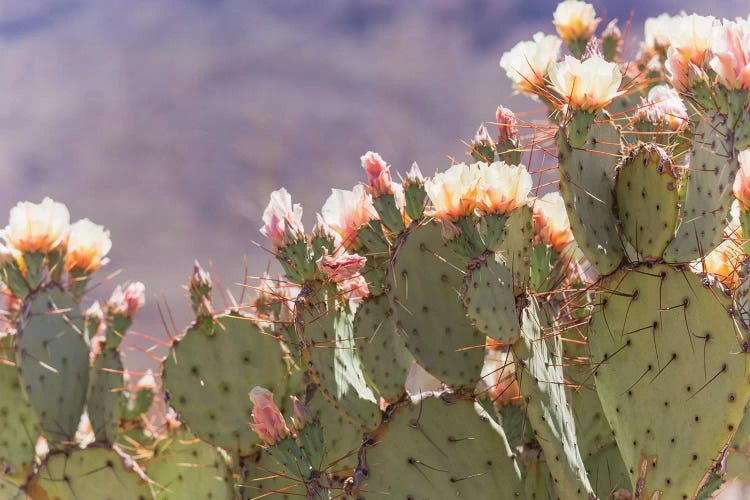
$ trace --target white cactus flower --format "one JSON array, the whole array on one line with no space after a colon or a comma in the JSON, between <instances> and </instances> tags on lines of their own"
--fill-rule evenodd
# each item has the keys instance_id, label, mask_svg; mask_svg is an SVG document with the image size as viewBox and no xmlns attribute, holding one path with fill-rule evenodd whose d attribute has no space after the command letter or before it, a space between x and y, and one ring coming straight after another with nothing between
<instances>
[{"instance_id":1,"label":"white cactus flower","mask_svg":"<svg viewBox=\"0 0 750 500\"><path fill-rule=\"evenodd\" d=\"M3 234L4 238L9 245L21 253L45 252L55 250L65 243L70 226L70 217L68 209L64 204L56 202L47 196L41 203L21 202L11 209L9 223Z\"/></svg>"},{"instance_id":2,"label":"white cactus flower","mask_svg":"<svg viewBox=\"0 0 750 500\"><path fill-rule=\"evenodd\" d=\"M549 77L553 87L571 108L588 112L593 112L606 106L616 97L622 93L618 90L622 80L622 74L616 63L609 62L598 56L591 57L582 62L574 57L566 56L563 61L550 65L549 72Z\"/></svg>"},{"instance_id":3,"label":"white cactus flower","mask_svg":"<svg viewBox=\"0 0 750 500\"><path fill-rule=\"evenodd\" d=\"M65 268L68 272L75 269L87 272L94 272L107 262L106 256L110 250L112 245L109 231L102 226L94 223L88 219L83 219L78 221L71 226L68 240L67 251L65 257Z\"/></svg>"},{"instance_id":4,"label":"white cactus flower","mask_svg":"<svg viewBox=\"0 0 750 500\"><path fill-rule=\"evenodd\" d=\"M581 40L588 41L594 34L601 19L596 18L596 14L593 5L587 3L579 0L566 0L558 4L553 16L553 21L560 36L566 43L569 43Z\"/></svg>"},{"instance_id":5,"label":"white cactus flower","mask_svg":"<svg viewBox=\"0 0 750 500\"><path fill-rule=\"evenodd\" d=\"M500 61L500 66L506 71L507 75L513 82L515 87L524 90L532 90L544 85L544 81L548 68L559 56L562 40L556 36L539 32L533 35L532 41L524 41L517 44L509 51L504 53Z\"/></svg>"}]
</instances>

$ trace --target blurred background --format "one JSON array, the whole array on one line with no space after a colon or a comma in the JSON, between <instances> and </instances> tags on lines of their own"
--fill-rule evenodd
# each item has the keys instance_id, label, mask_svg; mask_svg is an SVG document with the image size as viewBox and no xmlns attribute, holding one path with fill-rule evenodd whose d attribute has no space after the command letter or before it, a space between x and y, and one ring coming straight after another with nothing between
<instances>
[{"instance_id":1,"label":"blurred background","mask_svg":"<svg viewBox=\"0 0 750 500\"><path fill-rule=\"evenodd\" d=\"M500 104L522 112L540 108L527 98L512 95L510 83L497 64L502 53L539 30L555 33L551 21L555 0L286 1L155 0L0 0L0 215L0 221L19 200L39 201L47 195L68 205L73 221L86 216L112 230L111 264L100 275L122 268L116 280L102 284L93 296L106 299L116 283L138 279L146 284L149 299L134 328L162 339L166 335L155 306L156 298L167 300L181 329L191 320L183 288L196 257L240 297L246 256L250 275L260 275L271 263L270 255L250 243L265 242L258 231L270 191L283 186L303 205L308 229L332 187L348 189L365 178L358 158L368 150L376 150L400 173L416 161L427 176L450 165L450 157L464 159L465 145L482 121L493 121L495 107ZM657 0L641 1L601 0L592 2L603 22L619 17L621 27L632 14L628 54L635 54L646 17L683 10L721 17L748 16L748 0Z\"/></svg>"}]
</instances>

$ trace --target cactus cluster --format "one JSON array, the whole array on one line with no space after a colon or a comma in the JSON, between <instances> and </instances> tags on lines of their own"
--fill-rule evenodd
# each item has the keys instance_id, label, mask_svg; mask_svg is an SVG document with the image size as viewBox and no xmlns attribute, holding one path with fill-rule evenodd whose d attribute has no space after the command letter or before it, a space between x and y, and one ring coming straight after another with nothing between
<instances>
[{"instance_id":1,"label":"cactus cluster","mask_svg":"<svg viewBox=\"0 0 750 500\"><path fill-rule=\"evenodd\" d=\"M129 374L125 348L133 318L146 296L140 282L117 288L108 302L83 310L92 276L107 260L109 232L86 219L71 225L66 207L49 199L13 207L0 255L5 301L0 356L0 498L403 498L716 498L750 477L747 406L750 396L750 246L743 237L750 228L750 19L724 20L692 15L648 19L645 39L635 60L622 59L622 36L615 19L600 32L593 6L577 0L564 0L553 14L558 36L539 33L508 51L499 62L518 90L545 104L545 119L524 123L503 106L496 111L497 137L483 124L470 144L469 159L425 179L416 163L397 183L388 164L374 151L361 156L366 181L351 190L333 189L310 234L302 226L302 209L283 187L272 194L261 228L285 274L261 279L252 303L214 311L212 278L196 263L187 287L196 320L174 339L156 374ZM554 156L560 181L537 186L525 165L537 155Z\"/></svg>"}]
</instances>

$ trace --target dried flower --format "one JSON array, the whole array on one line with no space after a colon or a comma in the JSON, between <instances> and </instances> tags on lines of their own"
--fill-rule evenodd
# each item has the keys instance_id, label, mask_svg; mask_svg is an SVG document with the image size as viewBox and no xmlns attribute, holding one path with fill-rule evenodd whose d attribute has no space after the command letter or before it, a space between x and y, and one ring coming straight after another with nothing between
<instances>
[{"instance_id":1,"label":"dried flower","mask_svg":"<svg viewBox=\"0 0 750 500\"><path fill-rule=\"evenodd\" d=\"M254 423L248 424L253 431L257 433L261 440L268 446L272 446L282 440L292 435L278 407L274 401L272 393L264 388L255 386L249 393L249 398L253 404L252 415Z\"/></svg>"}]
</instances>

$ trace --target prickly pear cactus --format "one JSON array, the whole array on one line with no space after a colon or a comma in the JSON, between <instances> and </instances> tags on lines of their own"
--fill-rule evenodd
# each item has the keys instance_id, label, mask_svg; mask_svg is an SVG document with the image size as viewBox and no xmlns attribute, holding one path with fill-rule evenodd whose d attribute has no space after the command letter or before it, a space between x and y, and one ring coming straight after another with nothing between
<instances>
[{"instance_id":1,"label":"prickly pear cactus","mask_svg":"<svg viewBox=\"0 0 750 500\"><path fill-rule=\"evenodd\" d=\"M15 339L16 363L25 393L39 418L43 434L52 444L64 441L72 441L77 430L84 407L88 385L89 365L89 351L82 336L83 327L77 304L71 296L56 288L52 287L29 297L24 308L23 318Z\"/></svg>"},{"instance_id":2,"label":"prickly pear cactus","mask_svg":"<svg viewBox=\"0 0 750 500\"><path fill-rule=\"evenodd\" d=\"M391 301L397 330L406 340L407 346L417 361L428 371L443 382L454 387L471 387L479 380L483 363L485 336L472 326L464 311L458 292L462 286L465 273L466 260L458 256L443 244L440 225L434 222L427 221L410 229L401 239L393 254L393 259L388 276L388 294Z\"/></svg>"},{"instance_id":3,"label":"prickly pear cactus","mask_svg":"<svg viewBox=\"0 0 750 500\"><path fill-rule=\"evenodd\" d=\"M126 401L123 395L124 381L123 377L124 369L118 350L113 348L107 348L95 359L90 376L91 385L87 401L87 412L95 435L98 440L112 443L116 442L120 426L120 422L125 409Z\"/></svg>"},{"instance_id":4,"label":"prickly pear cactus","mask_svg":"<svg viewBox=\"0 0 750 500\"><path fill-rule=\"evenodd\" d=\"M489 492L501 492L510 499L522 495L523 487L519 466L500 426L470 400L465 400L454 394L435 395L430 393L396 410L360 452L360 461L356 477L362 478L356 493L357 498L422 498L447 499L459 497L466 498L481 498Z\"/></svg>"},{"instance_id":5,"label":"prickly pear cactus","mask_svg":"<svg viewBox=\"0 0 750 500\"><path fill-rule=\"evenodd\" d=\"M163 379L164 385L169 394L169 402L180 414L182 419L197 436L234 454L249 454L253 452L258 442L256 435L245 425L252 408L247 395L256 384L271 387L282 386L286 373L278 340L262 333L251 319L237 314L227 314L199 322L191 327L182 339L176 342L164 365Z\"/></svg>"},{"instance_id":6,"label":"prickly pear cactus","mask_svg":"<svg viewBox=\"0 0 750 500\"><path fill-rule=\"evenodd\" d=\"M732 302L719 289L687 270L663 265L655 265L620 271L603 281L599 305L594 308L589 339L595 382L606 416L612 427L636 495L649 499L654 493L668 497L693 496L699 491L704 479L740 424L750 393L750 367L743 349L747 334L735 319Z\"/></svg>"}]
</instances>

